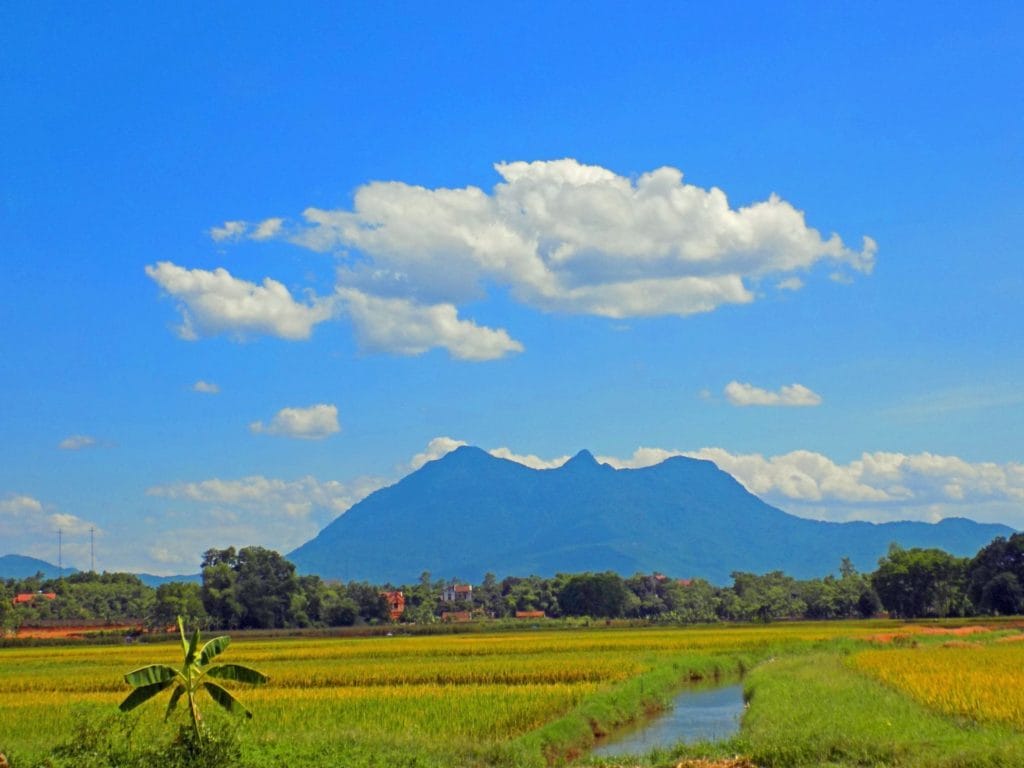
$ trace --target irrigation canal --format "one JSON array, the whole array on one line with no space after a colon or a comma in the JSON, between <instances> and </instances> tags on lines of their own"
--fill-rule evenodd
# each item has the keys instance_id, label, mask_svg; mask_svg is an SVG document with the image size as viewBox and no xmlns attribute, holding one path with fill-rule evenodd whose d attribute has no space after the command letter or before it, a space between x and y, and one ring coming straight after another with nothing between
<instances>
[{"instance_id":1,"label":"irrigation canal","mask_svg":"<svg viewBox=\"0 0 1024 768\"><path fill-rule=\"evenodd\" d=\"M654 748L669 748L680 743L723 740L737 734L744 708L742 683L733 681L727 683L697 684L686 687L677 695L668 709L630 728L615 733L600 741L589 754L593 756L608 757L643 754Z\"/></svg>"}]
</instances>

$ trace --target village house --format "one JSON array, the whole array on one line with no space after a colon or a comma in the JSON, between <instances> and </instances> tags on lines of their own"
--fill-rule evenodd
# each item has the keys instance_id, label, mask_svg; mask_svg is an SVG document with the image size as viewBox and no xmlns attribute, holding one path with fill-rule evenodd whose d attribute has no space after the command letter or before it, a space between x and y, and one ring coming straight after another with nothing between
<instances>
[{"instance_id":1,"label":"village house","mask_svg":"<svg viewBox=\"0 0 1024 768\"><path fill-rule=\"evenodd\" d=\"M515 613L515 619L539 619L546 618L545 612L541 610L531 610L521 611L517 610Z\"/></svg>"},{"instance_id":2,"label":"village house","mask_svg":"<svg viewBox=\"0 0 1024 768\"><path fill-rule=\"evenodd\" d=\"M405 600L403 592L399 590L393 591L385 591L380 594L384 597L388 604L391 621L398 621L404 612L405 604Z\"/></svg>"},{"instance_id":3,"label":"village house","mask_svg":"<svg viewBox=\"0 0 1024 768\"><path fill-rule=\"evenodd\" d=\"M473 589L471 585L464 585L453 582L445 586L442 592L442 601L448 603L452 603L460 601L471 602L473 598Z\"/></svg>"},{"instance_id":4,"label":"village house","mask_svg":"<svg viewBox=\"0 0 1024 768\"><path fill-rule=\"evenodd\" d=\"M35 593L22 593L18 594L12 599L12 605L26 604L31 603L36 599L55 600L57 597L56 593L52 592L43 592L42 591Z\"/></svg>"}]
</instances>

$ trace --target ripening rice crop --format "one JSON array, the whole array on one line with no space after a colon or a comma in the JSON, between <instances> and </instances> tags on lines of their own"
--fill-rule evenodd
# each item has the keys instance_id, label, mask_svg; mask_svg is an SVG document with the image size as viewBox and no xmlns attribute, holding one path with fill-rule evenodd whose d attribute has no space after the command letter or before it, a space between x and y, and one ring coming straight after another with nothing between
<instances>
[{"instance_id":1,"label":"ripening rice crop","mask_svg":"<svg viewBox=\"0 0 1024 768\"><path fill-rule=\"evenodd\" d=\"M865 651L856 655L852 663L859 669L870 674L887 685L907 694L919 702L942 713L981 722L1005 722L1024 730L1024 647L1018 644L995 644L976 647L959 644Z\"/></svg>"},{"instance_id":2,"label":"ripening rice crop","mask_svg":"<svg viewBox=\"0 0 1024 768\"><path fill-rule=\"evenodd\" d=\"M310 750L333 744L399 743L413 749L450 745L498 743L518 736L564 714L602 686L612 685L646 671L687 644L681 632L546 632L374 638L249 639L237 635L231 646L232 660L255 667L270 676L270 684L242 695L257 715L247 729L260 744L296 746L306 743ZM142 644L131 646L74 646L0 649L0 747L40 755L71 732L75 712L113 713L128 689L122 675L149 662L181 663L177 644ZM139 709L140 727L153 733L161 732L162 704ZM32 724L47 722L45 730Z\"/></svg>"},{"instance_id":3,"label":"ripening rice crop","mask_svg":"<svg viewBox=\"0 0 1024 768\"><path fill-rule=\"evenodd\" d=\"M878 632L873 624L792 624L767 626L676 628L594 628L586 630L479 633L460 635L375 637L257 638L235 635L231 648L231 661L254 667L270 677L269 685L239 692L256 717L245 729L262 748L281 751L305 745L309 754L334 754L338 744L370 749L386 742L410 750L466 749L506 742L566 714L590 696L680 657L713 661L721 655L764 652L778 645ZM180 664L180 647L172 643L123 646L0 647L0 747L40 756L71 732L74 712L113 713L129 689L123 682L124 673L149 663ZM138 710L141 732L162 734L162 702ZM25 726L46 721L46 729Z\"/></svg>"}]
</instances>

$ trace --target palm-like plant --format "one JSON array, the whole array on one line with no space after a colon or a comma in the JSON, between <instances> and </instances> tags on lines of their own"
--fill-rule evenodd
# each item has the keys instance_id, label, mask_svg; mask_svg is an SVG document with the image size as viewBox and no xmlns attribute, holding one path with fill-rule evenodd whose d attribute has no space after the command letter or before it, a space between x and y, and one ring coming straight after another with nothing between
<instances>
[{"instance_id":1,"label":"palm-like plant","mask_svg":"<svg viewBox=\"0 0 1024 768\"><path fill-rule=\"evenodd\" d=\"M121 712L131 710L163 691L175 685L165 713L165 721L169 718L182 696L186 697L191 725L197 741L202 741L202 720L196 700L199 691L203 687L219 705L230 712L252 718L252 713L219 684L208 679L232 680L255 685L267 682L268 676L246 666L235 664L210 665L211 661L226 649L230 642L229 636L220 636L208 641L199 649L200 633L197 628L189 641L186 636L183 620L179 615L177 621L185 661L180 669L160 664L152 664L125 674L124 681L135 688L119 706Z\"/></svg>"}]
</instances>

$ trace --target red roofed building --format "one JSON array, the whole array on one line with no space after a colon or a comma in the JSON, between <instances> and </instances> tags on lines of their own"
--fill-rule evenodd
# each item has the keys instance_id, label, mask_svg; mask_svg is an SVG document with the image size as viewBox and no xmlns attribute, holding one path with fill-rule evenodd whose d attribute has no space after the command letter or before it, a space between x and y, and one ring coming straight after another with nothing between
<instances>
[{"instance_id":1,"label":"red roofed building","mask_svg":"<svg viewBox=\"0 0 1024 768\"><path fill-rule=\"evenodd\" d=\"M18 594L13 598L12 602L14 605L31 603L36 599L56 600L57 595L53 592L40 592L36 593L24 593Z\"/></svg>"},{"instance_id":2,"label":"red roofed building","mask_svg":"<svg viewBox=\"0 0 1024 768\"><path fill-rule=\"evenodd\" d=\"M515 611L515 619L538 619L546 617L545 612L541 610L535 610L531 611Z\"/></svg>"},{"instance_id":3,"label":"red roofed building","mask_svg":"<svg viewBox=\"0 0 1024 768\"><path fill-rule=\"evenodd\" d=\"M404 612L405 600L403 592L399 590L395 591L386 591L381 593L388 603L391 621L398 621Z\"/></svg>"},{"instance_id":4,"label":"red roofed building","mask_svg":"<svg viewBox=\"0 0 1024 768\"><path fill-rule=\"evenodd\" d=\"M451 603L452 602L463 601L472 602L472 597L473 589L471 585L457 584L453 582L452 584L445 586L442 592L442 601Z\"/></svg>"}]
</instances>

